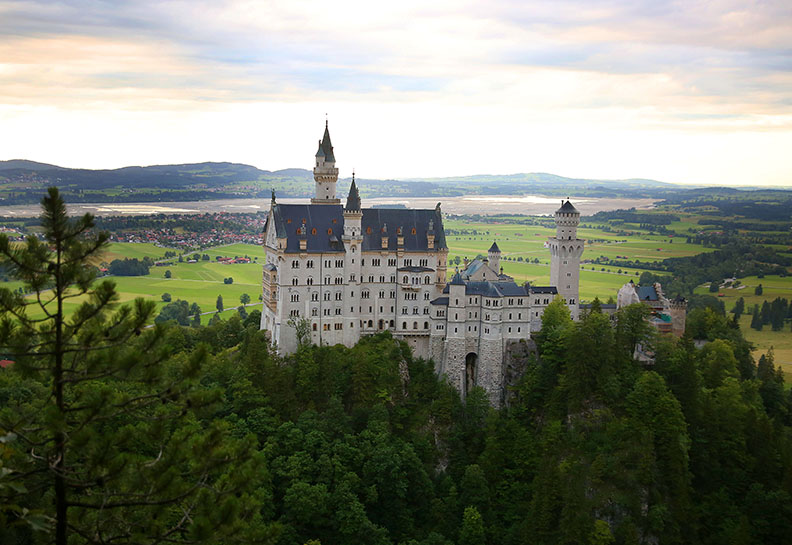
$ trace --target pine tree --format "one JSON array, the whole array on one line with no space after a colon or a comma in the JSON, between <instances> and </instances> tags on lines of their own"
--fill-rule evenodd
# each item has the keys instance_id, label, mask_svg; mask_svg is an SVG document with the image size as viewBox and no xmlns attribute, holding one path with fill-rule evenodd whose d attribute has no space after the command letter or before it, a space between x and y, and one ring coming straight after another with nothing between
<instances>
[{"instance_id":1,"label":"pine tree","mask_svg":"<svg viewBox=\"0 0 792 545\"><path fill-rule=\"evenodd\" d=\"M218 312L222 312L224 309L223 300L222 295L218 295L216 302L216 308Z\"/></svg>"},{"instance_id":2,"label":"pine tree","mask_svg":"<svg viewBox=\"0 0 792 545\"><path fill-rule=\"evenodd\" d=\"M740 297L735 304L735 305L731 312L735 314L735 320L739 321L739 319L744 311L745 305L744 298Z\"/></svg>"},{"instance_id":3,"label":"pine tree","mask_svg":"<svg viewBox=\"0 0 792 545\"><path fill-rule=\"evenodd\" d=\"M0 235L0 258L13 277L24 282L29 298L0 287L0 352L15 361L10 372L18 373L27 388L44 393L0 409L0 429L17 435L21 447L14 452L15 482L29 492L17 500L26 508L39 508L53 520L53 542L60 545L78 541L147 543L198 538L201 533L230 531L238 521L233 513L240 505L234 495L247 487L253 469L247 461L250 444L228 440L219 424L203 429L186 423L196 409L212 399L194 387L207 352L201 350L177 362L171 361L167 326L144 327L154 316L156 303L137 298L132 306L116 307L118 297L111 279L96 283L96 269L90 265L107 245L107 233L94 234L91 214L72 221L67 216L65 204L55 187L42 202L43 241L31 235L22 246L12 245L5 235ZM69 315L65 304L79 296L84 301Z\"/></svg>"},{"instance_id":4,"label":"pine tree","mask_svg":"<svg viewBox=\"0 0 792 545\"><path fill-rule=\"evenodd\" d=\"M762 321L760 317L759 308L758 304L755 304L752 313L752 317L750 327L758 331L761 331L763 326Z\"/></svg>"}]
</instances>

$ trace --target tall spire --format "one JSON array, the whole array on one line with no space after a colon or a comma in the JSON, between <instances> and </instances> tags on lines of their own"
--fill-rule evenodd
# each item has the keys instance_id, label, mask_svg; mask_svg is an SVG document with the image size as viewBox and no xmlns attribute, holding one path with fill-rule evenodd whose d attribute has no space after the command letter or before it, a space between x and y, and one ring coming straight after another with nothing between
<instances>
[{"instance_id":1,"label":"tall spire","mask_svg":"<svg viewBox=\"0 0 792 545\"><path fill-rule=\"evenodd\" d=\"M332 144L329 133L328 121L326 119L326 125L323 137L320 146L322 152L325 158L325 161L334 163L335 161Z\"/></svg>"},{"instance_id":2,"label":"tall spire","mask_svg":"<svg viewBox=\"0 0 792 545\"><path fill-rule=\"evenodd\" d=\"M345 208L346 211L359 211L361 208L361 203L359 193L356 185L354 171L353 176Z\"/></svg>"}]
</instances>

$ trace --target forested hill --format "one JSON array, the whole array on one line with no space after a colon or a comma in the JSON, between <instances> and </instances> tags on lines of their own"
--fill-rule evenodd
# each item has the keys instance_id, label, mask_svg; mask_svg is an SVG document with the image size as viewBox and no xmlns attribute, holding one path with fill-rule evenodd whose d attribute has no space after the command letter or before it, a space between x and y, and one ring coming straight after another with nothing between
<instances>
[{"instance_id":1,"label":"forested hill","mask_svg":"<svg viewBox=\"0 0 792 545\"><path fill-rule=\"evenodd\" d=\"M57 186L70 202L122 202L200 200L243 197L266 198L272 189L281 197L309 197L315 189L311 170L292 168L274 171L262 170L250 165L222 162L171 165L133 166L109 170L74 169L27 160L0 161L0 203L8 205L37 202L33 195L50 186ZM671 196L680 186L645 179L613 180L599 180L565 177L544 173L520 173L508 175L483 175L456 177L395 180L358 179L364 197L445 197L469 194L520 194L529 193L562 196L569 194L608 197L663 198ZM350 180L341 179L338 190L342 195L347 190Z\"/></svg>"}]
</instances>

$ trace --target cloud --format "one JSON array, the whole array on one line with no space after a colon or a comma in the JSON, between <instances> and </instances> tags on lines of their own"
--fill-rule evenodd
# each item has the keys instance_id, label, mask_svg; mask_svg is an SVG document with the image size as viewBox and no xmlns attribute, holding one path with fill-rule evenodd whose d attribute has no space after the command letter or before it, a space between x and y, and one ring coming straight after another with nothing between
<instances>
[{"instance_id":1,"label":"cloud","mask_svg":"<svg viewBox=\"0 0 792 545\"><path fill-rule=\"evenodd\" d=\"M792 126L792 6L789 2L695 1L561 0L405 1L380 5L356 0L322 3L304 0L256 2L239 0L145 1L34 1L0 2L0 119L21 138L23 119L81 121L99 131L105 119L114 119L131 131L142 130L137 120L142 118L178 140L178 131L162 125L200 120L221 131L222 121L243 123L257 112L289 124L277 111L322 113L332 107L375 131L384 131L375 120L379 111L389 111L383 117L404 125L404 135L415 122L444 146L462 129L454 119L464 117L473 131L510 138L530 130L580 136L580 146L598 145L600 155L608 153L595 133L611 134L614 142L645 137L673 146L673 134L697 134L702 137L748 131L782 133L785 142ZM423 141L411 174L420 175L432 159L431 141ZM526 170L486 142L480 143L503 168ZM210 150L187 137L194 149ZM596 153L591 154L586 164L596 164ZM760 139L767 150L777 148Z\"/></svg>"}]
</instances>

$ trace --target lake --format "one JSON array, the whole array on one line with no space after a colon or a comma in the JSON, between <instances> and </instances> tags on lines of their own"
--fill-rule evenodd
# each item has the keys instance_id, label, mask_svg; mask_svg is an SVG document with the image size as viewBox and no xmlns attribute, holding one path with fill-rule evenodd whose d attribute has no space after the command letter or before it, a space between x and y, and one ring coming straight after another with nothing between
<instances>
[{"instance_id":1,"label":"lake","mask_svg":"<svg viewBox=\"0 0 792 545\"><path fill-rule=\"evenodd\" d=\"M439 201L443 211L450 214L512 214L549 215L561 204L560 199L543 196L527 195L466 195L468 196L437 198L413 198L407 197L362 199L365 207L377 205L403 205L409 208L434 208ZM213 212L228 212L233 213L267 211L270 204L268 199L224 199L220 200L172 202L122 203L77 203L68 205L69 214L74 215L89 213L99 216L169 214L197 214ZM590 215L600 211L635 208L648 209L653 207L653 199L630 199L585 197L577 198L573 196L571 200L582 215ZM27 217L40 215L39 205L15 205L0 207L0 216ZM277 201L283 203L307 203L308 198L284 198Z\"/></svg>"}]
</instances>

